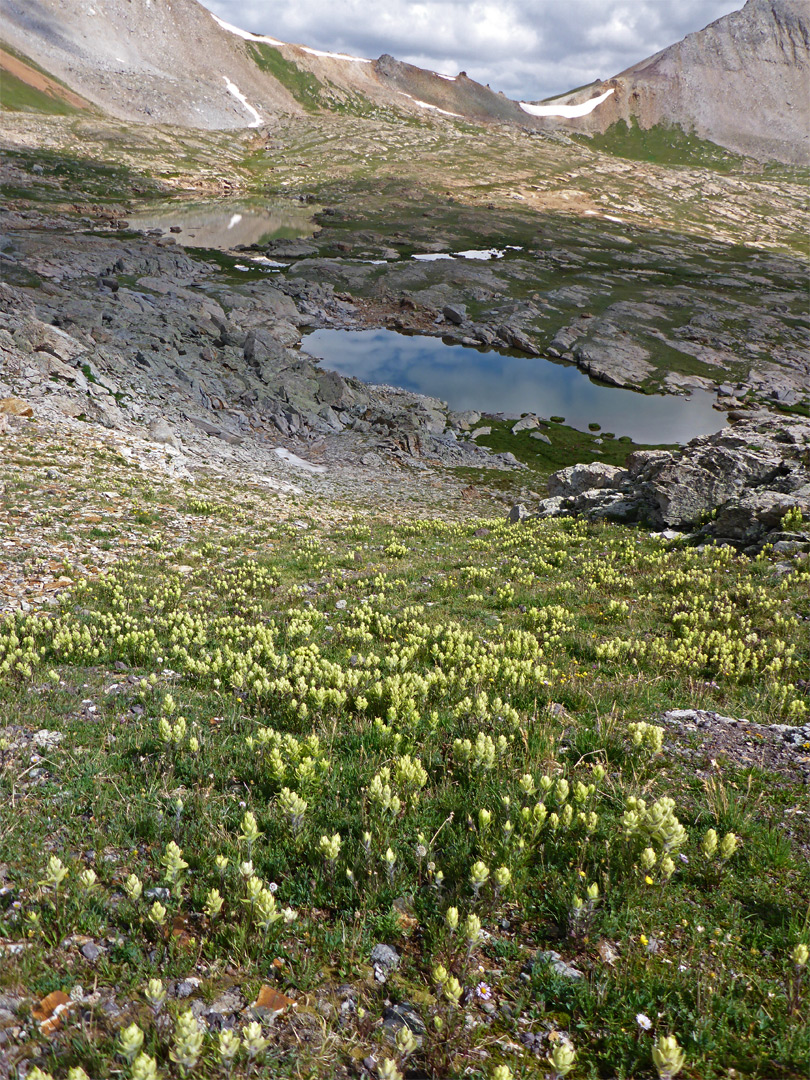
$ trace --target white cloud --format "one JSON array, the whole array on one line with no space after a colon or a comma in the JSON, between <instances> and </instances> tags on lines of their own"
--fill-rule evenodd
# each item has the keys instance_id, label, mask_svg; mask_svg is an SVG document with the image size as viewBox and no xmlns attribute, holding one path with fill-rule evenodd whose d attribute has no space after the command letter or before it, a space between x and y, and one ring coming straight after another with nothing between
<instances>
[{"instance_id":1,"label":"white cloud","mask_svg":"<svg viewBox=\"0 0 810 1080\"><path fill-rule=\"evenodd\" d=\"M246 30L319 49L375 58L384 53L451 76L464 69L470 77L521 100L538 100L617 73L741 6L744 0L576 0L400 0L372 3L367 0L313 0L296 4L274 0L203 0L205 6L222 18Z\"/></svg>"}]
</instances>

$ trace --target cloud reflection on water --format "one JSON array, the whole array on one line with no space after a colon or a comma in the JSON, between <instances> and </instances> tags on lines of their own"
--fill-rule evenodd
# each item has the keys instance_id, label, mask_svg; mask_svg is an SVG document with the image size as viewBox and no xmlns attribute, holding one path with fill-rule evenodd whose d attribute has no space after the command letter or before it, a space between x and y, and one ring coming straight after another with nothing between
<instances>
[{"instance_id":1,"label":"cloud reflection on water","mask_svg":"<svg viewBox=\"0 0 810 1080\"><path fill-rule=\"evenodd\" d=\"M564 416L567 423L584 431L592 421L618 436L628 435L639 443L683 443L696 436L717 431L724 426L725 416L713 409L714 395L698 390L688 399L669 395L648 395L596 384L576 368L544 359L516 356L446 344L440 338L402 335L388 330L353 331L317 330L305 339L304 350L323 359L323 365L366 382L396 386L445 400L452 409L515 413L536 412L540 417Z\"/></svg>"}]
</instances>

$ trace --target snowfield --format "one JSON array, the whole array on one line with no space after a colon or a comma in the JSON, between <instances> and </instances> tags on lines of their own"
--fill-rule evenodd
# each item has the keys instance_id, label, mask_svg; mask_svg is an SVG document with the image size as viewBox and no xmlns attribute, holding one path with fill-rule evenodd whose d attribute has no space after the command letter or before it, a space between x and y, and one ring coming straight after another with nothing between
<instances>
[{"instance_id":1,"label":"snowfield","mask_svg":"<svg viewBox=\"0 0 810 1080\"><path fill-rule=\"evenodd\" d=\"M304 46L297 46L304 52L318 57L331 58L357 63L362 63L367 64L373 62L369 59L363 58L347 54L324 51Z\"/></svg>"},{"instance_id":2,"label":"snowfield","mask_svg":"<svg viewBox=\"0 0 810 1080\"><path fill-rule=\"evenodd\" d=\"M411 95L403 91L398 91L398 93L407 98L419 107L437 112L443 115L456 118L464 118L459 114L444 110L434 105L415 98Z\"/></svg>"},{"instance_id":3,"label":"snowfield","mask_svg":"<svg viewBox=\"0 0 810 1080\"><path fill-rule=\"evenodd\" d=\"M323 473L327 471L324 466L311 463L301 458L285 448L281 447L278 447L273 450L277 456L292 466L313 473Z\"/></svg>"},{"instance_id":4,"label":"snowfield","mask_svg":"<svg viewBox=\"0 0 810 1080\"><path fill-rule=\"evenodd\" d=\"M245 40L250 41L264 42L276 46L284 45L285 43L277 39L272 38L268 36L258 35L245 31L224 21L212 13L210 13L212 17L218 24L223 29Z\"/></svg>"},{"instance_id":5,"label":"snowfield","mask_svg":"<svg viewBox=\"0 0 810 1080\"><path fill-rule=\"evenodd\" d=\"M588 115L611 95L615 92L614 88L610 88L603 94L584 103L576 105L537 105L519 101L520 108L529 115L540 117L556 117L573 118Z\"/></svg>"}]
</instances>

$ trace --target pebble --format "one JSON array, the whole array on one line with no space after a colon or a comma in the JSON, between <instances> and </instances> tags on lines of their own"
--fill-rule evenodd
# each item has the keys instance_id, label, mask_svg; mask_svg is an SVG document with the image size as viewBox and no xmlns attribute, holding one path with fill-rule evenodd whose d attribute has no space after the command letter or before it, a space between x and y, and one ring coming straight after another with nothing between
<instances>
[{"instance_id":1,"label":"pebble","mask_svg":"<svg viewBox=\"0 0 810 1080\"><path fill-rule=\"evenodd\" d=\"M425 1025L420 1015L412 1005L405 1002L392 1005L386 1009L383 1015L383 1027L393 1034L405 1027L409 1028L415 1035L420 1036L424 1035L426 1030Z\"/></svg>"},{"instance_id":2,"label":"pebble","mask_svg":"<svg viewBox=\"0 0 810 1080\"><path fill-rule=\"evenodd\" d=\"M373 947L370 956L376 982L385 983L389 975L400 965L400 955L395 949L384 944L378 944Z\"/></svg>"},{"instance_id":3,"label":"pebble","mask_svg":"<svg viewBox=\"0 0 810 1080\"><path fill-rule=\"evenodd\" d=\"M38 747L44 750L53 750L64 738L63 733L55 731L50 731L46 729L41 729L34 734L33 741Z\"/></svg>"},{"instance_id":4,"label":"pebble","mask_svg":"<svg viewBox=\"0 0 810 1080\"><path fill-rule=\"evenodd\" d=\"M582 978L582 974L579 970L565 962L557 951L550 950L537 952L533 966L540 964L546 964L550 966L555 973L566 978L577 979Z\"/></svg>"},{"instance_id":5,"label":"pebble","mask_svg":"<svg viewBox=\"0 0 810 1080\"><path fill-rule=\"evenodd\" d=\"M810 722L800 726L777 724L764 726L753 723L746 719L730 717L708 710L684 709L668 710L660 716L660 721L678 727L689 729L706 729L714 725L721 725L734 728L742 728L765 736L769 735L778 737L786 750L799 752L803 755L810 750Z\"/></svg>"},{"instance_id":6,"label":"pebble","mask_svg":"<svg viewBox=\"0 0 810 1080\"><path fill-rule=\"evenodd\" d=\"M184 999L189 997L200 987L201 979L194 977L190 977L176 984L175 991L175 996L179 999Z\"/></svg>"}]
</instances>

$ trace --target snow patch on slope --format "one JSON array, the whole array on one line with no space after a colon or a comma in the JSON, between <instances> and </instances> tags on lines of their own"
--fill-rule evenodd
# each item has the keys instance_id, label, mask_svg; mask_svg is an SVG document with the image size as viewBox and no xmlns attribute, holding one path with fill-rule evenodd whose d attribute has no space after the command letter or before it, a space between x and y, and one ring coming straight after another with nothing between
<instances>
[{"instance_id":1,"label":"snow patch on slope","mask_svg":"<svg viewBox=\"0 0 810 1080\"><path fill-rule=\"evenodd\" d=\"M245 96L238 88L228 77L223 75L226 86L229 93L240 102L243 106L254 118L248 127L253 128L261 126L262 122L262 118L258 111L248 102Z\"/></svg>"},{"instance_id":2,"label":"snow patch on slope","mask_svg":"<svg viewBox=\"0 0 810 1080\"><path fill-rule=\"evenodd\" d=\"M367 64L373 62L369 59L363 58L347 54L324 51L304 46L298 46L304 53L319 57L332 58L357 63L362 63Z\"/></svg>"},{"instance_id":3,"label":"snow patch on slope","mask_svg":"<svg viewBox=\"0 0 810 1080\"><path fill-rule=\"evenodd\" d=\"M524 102L519 102L520 108L530 115L540 117L556 117L573 118L588 115L599 105L615 92L614 88L610 88L603 94L584 103L573 105L536 105Z\"/></svg>"},{"instance_id":4,"label":"snow patch on slope","mask_svg":"<svg viewBox=\"0 0 810 1080\"><path fill-rule=\"evenodd\" d=\"M326 472L325 466L320 465L316 465L301 458L285 448L281 447L276 447L273 452L280 458L292 466L313 473L322 473Z\"/></svg>"},{"instance_id":5,"label":"snow patch on slope","mask_svg":"<svg viewBox=\"0 0 810 1080\"><path fill-rule=\"evenodd\" d=\"M245 40L250 41L264 42L272 45L279 46L286 44L278 39L272 38L268 36L257 35L243 30L233 25L226 22L212 13L209 13L221 28Z\"/></svg>"},{"instance_id":6,"label":"snow patch on slope","mask_svg":"<svg viewBox=\"0 0 810 1080\"><path fill-rule=\"evenodd\" d=\"M443 115L456 118L464 118L459 114L444 110L432 104L422 101L403 91L398 91L401 95L406 97L419 107L437 112Z\"/></svg>"},{"instance_id":7,"label":"snow patch on slope","mask_svg":"<svg viewBox=\"0 0 810 1080\"><path fill-rule=\"evenodd\" d=\"M214 14L210 13L221 28L247 41L262 42L277 46L283 46L287 43L265 35L257 35L239 28L224 21ZM341 53L336 53L319 50L303 46L298 46L302 51L314 56L339 59L359 63L371 63L371 60Z\"/></svg>"}]
</instances>

